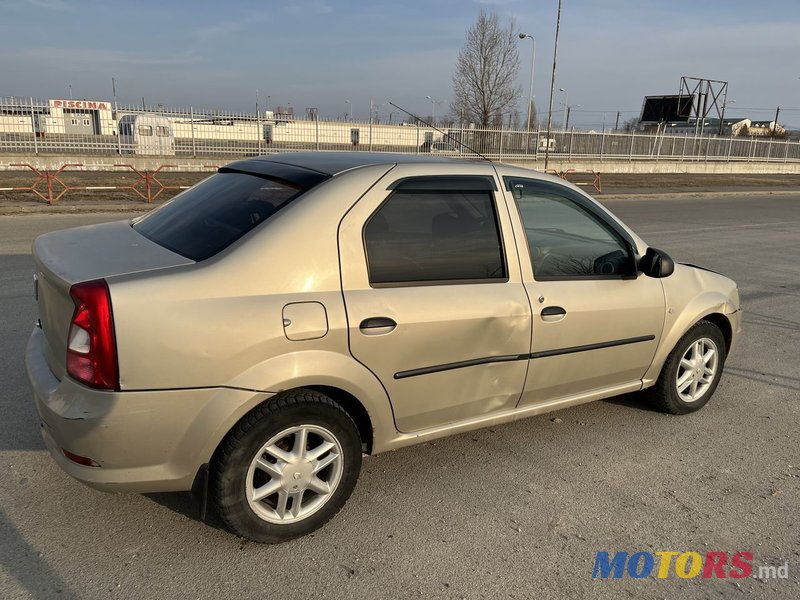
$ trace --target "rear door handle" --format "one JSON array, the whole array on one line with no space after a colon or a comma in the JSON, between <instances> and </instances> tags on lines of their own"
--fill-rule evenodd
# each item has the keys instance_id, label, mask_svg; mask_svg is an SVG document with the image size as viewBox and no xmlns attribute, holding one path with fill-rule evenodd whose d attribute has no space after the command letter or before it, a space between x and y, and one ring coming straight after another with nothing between
<instances>
[{"instance_id":1,"label":"rear door handle","mask_svg":"<svg viewBox=\"0 0 800 600\"><path fill-rule=\"evenodd\" d=\"M563 307L557 306L550 306L542 309L540 314L543 321L550 322L556 322L562 320L566 315L566 311Z\"/></svg>"},{"instance_id":2,"label":"rear door handle","mask_svg":"<svg viewBox=\"0 0 800 600\"><path fill-rule=\"evenodd\" d=\"M380 335L389 333L396 328L397 324L393 319L386 317L372 317L363 320L358 327L363 335Z\"/></svg>"}]
</instances>

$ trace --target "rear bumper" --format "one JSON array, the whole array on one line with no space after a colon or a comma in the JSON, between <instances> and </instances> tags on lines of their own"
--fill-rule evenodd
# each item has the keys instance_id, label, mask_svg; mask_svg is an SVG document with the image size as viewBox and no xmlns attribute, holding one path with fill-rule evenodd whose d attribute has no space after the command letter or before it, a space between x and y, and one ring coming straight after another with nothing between
<instances>
[{"instance_id":1,"label":"rear bumper","mask_svg":"<svg viewBox=\"0 0 800 600\"><path fill-rule=\"evenodd\" d=\"M247 406L265 399L269 395L251 391L225 388L108 392L87 388L68 377L58 380L48 366L43 353L43 332L36 327L29 340L26 351L26 368L40 422L42 436L52 457L65 472L89 486L106 491L158 492L190 490L199 466L209 461L218 443ZM93 467L81 465L66 457L63 450L90 459L101 466Z\"/></svg>"}]
</instances>

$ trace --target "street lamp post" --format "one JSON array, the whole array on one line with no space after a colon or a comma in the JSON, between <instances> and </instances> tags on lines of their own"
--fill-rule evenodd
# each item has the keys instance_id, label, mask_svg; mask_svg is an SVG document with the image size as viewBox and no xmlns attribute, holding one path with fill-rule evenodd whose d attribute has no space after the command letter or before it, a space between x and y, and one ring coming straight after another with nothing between
<instances>
[{"instance_id":1,"label":"street lamp post","mask_svg":"<svg viewBox=\"0 0 800 600\"><path fill-rule=\"evenodd\" d=\"M531 124L532 108L533 89L536 46L535 38L529 34L523 33L519 33L518 36L521 40L528 38L532 40L532 54L530 75L529 92L527 118L527 130L529 133Z\"/></svg>"},{"instance_id":2,"label":"street lamp post","mask_svg":"<svg viewBox=\"0 0 800 600\"><path fill-rule=\"evenodd\" d=\"M727 98L722 102L722 107L720 123L718 135L722 135L723 131L725 116L726 108L728 104L736 103L736 100L727 100Z\"/></svg>"},{"instance_id":3,"label":"street lamp post","mask_svg":"<svg viewBox=\"0 0 800 600\"><path fill-rule=\"evenodd\" d=\"M435 125L435 107L437 103L441 103L443 101L434 99L429 95L425 97L432 102L432 112L431 116L432 124Z\"/></svg>"}]
</instances>

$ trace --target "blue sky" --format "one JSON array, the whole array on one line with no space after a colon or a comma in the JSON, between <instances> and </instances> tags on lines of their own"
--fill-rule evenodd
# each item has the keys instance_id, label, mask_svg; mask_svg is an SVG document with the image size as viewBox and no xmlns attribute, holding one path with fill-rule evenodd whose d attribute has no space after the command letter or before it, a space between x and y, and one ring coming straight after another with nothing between
<instances>
[{"instance_id":1,"label":"blue sky","mask_svg":"<svg viewBox=\"0 0 800 600\"><path fill-rule=\"evenodd\" d=\"M270 108L290 104L298 111L317 106L323 116L341 116L348 111L351 99L355 118L367 119L371 98L377 106L390 100L420 114L431 114L429 96L445 101L436 108L438 114L450 104L452 71L466 31L481 7L493 10L536 38L535 96L540 113L547 109L557 0L371 0L295 0L159 2L148 0L0 0L0 96L68 97L70 84L74 98L110 99L112 77L116 77L119 102L157 104L254 111L257 89L262 109L267 95ZM800 126L800 0L728 1L564 0L556 87L568 90L574 124L599 128L604 120L611 126L618 110L624 120L639 113L643 96L677 92L681 74L730 81L728 114L767 118L782 106L781 122ZM530 71L531 42L520 43L520 85L526 97ZM396 110L384 104L379 110L383 118ZM555 109L565 98L558 94Z\"/></svg>"}]
</instances>

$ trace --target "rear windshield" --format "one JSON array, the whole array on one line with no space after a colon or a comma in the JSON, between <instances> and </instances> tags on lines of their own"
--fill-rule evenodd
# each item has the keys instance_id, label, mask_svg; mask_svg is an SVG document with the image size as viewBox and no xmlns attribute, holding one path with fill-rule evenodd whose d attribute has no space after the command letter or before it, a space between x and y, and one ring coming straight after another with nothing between
<instances>
[{"instance_id":1,"label":"rear windshield","mask_svg":"<svg viewBox=\"0 0 800 600\"><path fill-rule=\"evenodd\" d=\"M301 189L287 184L252 175L237 173L220 173L212 176L177 196L172 200L134 223L133 228L143 236L170 250L195 261L201 261L214 256L266 220L302 193Z\"/></svg>"}]
</instances>

